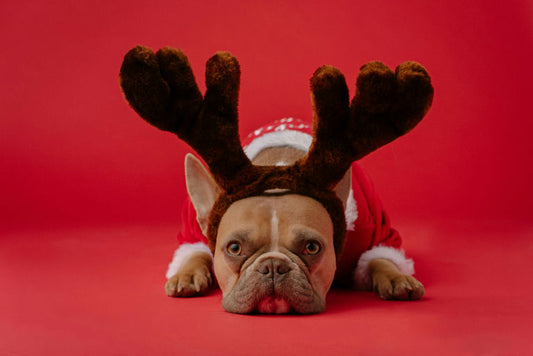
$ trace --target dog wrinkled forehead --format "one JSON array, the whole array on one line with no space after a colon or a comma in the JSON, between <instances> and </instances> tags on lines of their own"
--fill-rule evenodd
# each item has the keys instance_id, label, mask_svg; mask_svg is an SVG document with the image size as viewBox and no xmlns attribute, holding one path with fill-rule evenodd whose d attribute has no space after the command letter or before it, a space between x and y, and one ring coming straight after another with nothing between
<instances>
[{"instance_id":1,"label":"dog wrinkled forehead","mask_svg":"<svg viewBox=\"0 0 533 356\"><path fill-rule=\"evenodd\" d=\"M312 185L304 184L288 169L284 174L277 174L269 176L258 185L248 186L233 194L229 194L224 192L219 196L212 209L209 216L207 235L208 243L212 252L215 251L218 228L223 215L232 204L239 200L254 196L263 196L267 192L274 192L269 194L281 195L286 194L297 194L309 197L319 202L327 211L331 219L333 226L333 232L334 248L337 258L339 258L343 248L346 234L346 224L344 212L344 206L342 202L334 191L319 189Z\"/></svg>"}]
</instances>

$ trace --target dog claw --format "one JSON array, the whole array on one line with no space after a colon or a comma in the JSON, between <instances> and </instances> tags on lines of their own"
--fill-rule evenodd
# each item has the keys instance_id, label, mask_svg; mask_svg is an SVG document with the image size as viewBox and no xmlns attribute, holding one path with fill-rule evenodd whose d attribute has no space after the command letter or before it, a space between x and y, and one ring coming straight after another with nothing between
<instances>
[{"instance_id":1,"label":"dog claw","mask_svg":"<svg viewBox=\"0 0 533 356\"><path fill-rule=\"evenodd\" d=\"M201 289L201 285L200 284L201 282L197 279L195 279L194 282L194 288L197 293L199 293Z\"/></svg>"}]
</instances>

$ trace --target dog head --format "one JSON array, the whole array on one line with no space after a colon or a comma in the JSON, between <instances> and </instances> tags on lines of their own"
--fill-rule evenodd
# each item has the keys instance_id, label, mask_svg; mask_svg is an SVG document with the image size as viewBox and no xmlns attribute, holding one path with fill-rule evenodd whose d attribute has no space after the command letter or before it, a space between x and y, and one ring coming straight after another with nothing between
<instances>
[{"instance_id":1,"label":"dog head","mask_svg":"<svg viewBox=\"0 0 533 356\"><path fill-rule=\"evenodd\" d=\"M322 312L325 306L325 298L334 278L336 266L336 257L333 235L333 223L326 209L317 201L308 197L281 190L271 190L261 195L241 199L232 204L223 215L218 228L214 253L214 271L219 285L223 293L223 306L227 311L239 313L279 313L294 312L307 314ZM202 230L206 235L210 211L221 193L221 189L199 160L189 153L185 160L185 168L188 193L197 213L197 220ZM351 181L349 171L335 189L340 199L345 202L349 194ZM289 163L298 153L293 150L281 160ZM290 148L271 149L286 155ZM265 156L261 154L256 165Z\"/></svg>"}]
</instances>

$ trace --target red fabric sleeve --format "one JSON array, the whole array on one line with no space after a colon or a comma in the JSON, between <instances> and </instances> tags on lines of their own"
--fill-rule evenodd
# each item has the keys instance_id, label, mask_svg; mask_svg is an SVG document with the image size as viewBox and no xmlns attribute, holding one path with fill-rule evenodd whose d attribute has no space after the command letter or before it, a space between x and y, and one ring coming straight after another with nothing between
<instances>
[{"instance_id":1,"label":"red fabric sleeve","mask_svg":"<svg viewBox=\"0 0 533 356\"><path fill-rule=\"evenodd\" d=\"M390 219L388 215L385 211L377 193L371 181L358 164L352 165L354 182L356 181L365 199L367 209L368 217L374 227L374 231L371 243L368 249L378 245L382 245L396 248L400 248L402 243L401 237L397 230L392 228ZM364 209L360 209L360 216L365 214L361 211Z\"/></svg>"},{"instance_id":2,"label":"red fabric sleeve","mask_svg":"<svg viewBox=\"0 0 533 356\"><path fill-rule=\"evenodd\" d=\"M353 273L360 257L363 253L378 245L383 245L396 248L400 248L402 241L398 232L392 228L388 216L384 210L381 202L370 179L358 164L354 163L352 166L352 192L357 208L357 219L353 225L353 230L347 232L346 240L344 250L337 265L336 282L342 285L351 285L353 278Z\"/></svg>"}]
</instances>

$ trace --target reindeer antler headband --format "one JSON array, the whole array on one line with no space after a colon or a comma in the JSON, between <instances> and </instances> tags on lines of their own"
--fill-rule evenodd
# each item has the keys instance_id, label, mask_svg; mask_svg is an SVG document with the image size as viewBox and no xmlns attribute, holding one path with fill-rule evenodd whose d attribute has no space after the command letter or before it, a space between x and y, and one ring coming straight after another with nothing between
<instances>
[{"instance_id":1,"label":"reindeer antler headband","mask_svg":"<svg viewBox=\"0 0 533 356\"><path fill-rule=\"evenodd\" d=\"M180 50L166 47L154 54L149 48L138 46L126 53L120 72L120 82L127 101L140 116L159 129L174 133L192 147L204 160L223 192L215 204L209 217L208 236L209 245L214 251L218 226L222 215L233 202L248 197L262 194L268 189L279 188L314 198L326 208L333 222L335 251L339 257L344 243L345 231L344 208L333 190L353 162L413 129L430 109L433 96L433 90L429 76L422 66L414 62L402 63L394 72L380 62L370 62L362 67L357 79L355 96L350 104L345 78L339 70L330 66L319 67L311 79L311 94L314 114L313 129L313 142L307 156L290 166L254 166L246 156L241 146L238 131L238 98L240 78L240 69L237 59L225 51L217 53L206 64L206 94L202 97L187 58Z\"/></svg>"}]
</instances>

